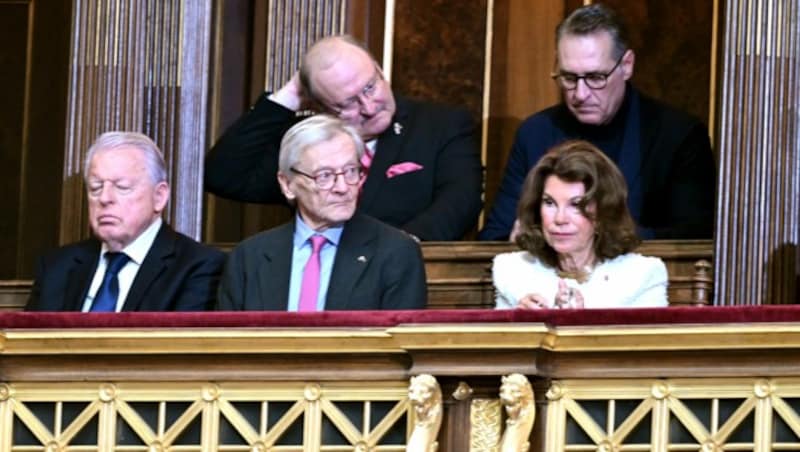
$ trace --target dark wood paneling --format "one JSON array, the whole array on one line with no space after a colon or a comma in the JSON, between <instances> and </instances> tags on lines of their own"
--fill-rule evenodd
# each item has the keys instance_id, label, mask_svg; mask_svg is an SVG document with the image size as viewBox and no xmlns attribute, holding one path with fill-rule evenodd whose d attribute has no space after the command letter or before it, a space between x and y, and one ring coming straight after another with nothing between
<instances>
[{"instance_id":1,"label":"dark wood paneling","mask_svg":"<svg viewBox=\"0 0 800 452\"><path fill-rule=\"evenodd\" d=\"M532 2L528 0L499 0L494 3L491 79L490 84L491 90L485 164L486 170L485 189L485 211L489 211L492 207L519 124L527 117L540 110L555 104L559 99L558 89L549 76L554 62L555 48L554 29L564 16L564 5L560 2Z\"/></svg>"},{"instance_id":2,"label":"dark wood paneling","mask_svg":"<svg viewBox=\"0 0 800 452\"><path fill-rule=\"evenodd\" d=\"M3 104L0 114L0 188L3 194L0 209L3 213L0 223L0 278L26 278L32 276L35 260L40 253L57 245L66 105L68 51L71 2L67 0L46 2L46 6L37 2L0 2L0 40L3 44L0 54L0 84Z\"/></svg>"},{"instance_id":3,"label":"dark wood paneling","mask_svg":"<svg viewBox=\"0 0 800 452\"><path fill-rule=\"evenodd\" d=\"M630 44L636 54L635 74L633 78L634 84L648 94L694 115L707 124L709 117L709 89L711 65L712 28L714 2L685 0L666 2L662 0L631 1L627 0L608 0L604 2L621 14L629 28Z\"/></svg>"},{"instance_id":4,"label":"dark wood paneling","mask_svg":"<svg viewBox=\"0 0 800 452\"><path fill-rule=\"evenodd\" d=\"M454 3L450 0L408 0L396 3L392 84L395 92L413 97L441 103L467 107L476 119L480 118L482 97L485 54L486 0Z\"/></svg>"},{"instance_id":5,"label":"dark wood paneling","mask_svg":"<svg viewBox=\"0 0 800 452\"><path fill-rule=\"evenodd\" d=\"M0 65L3 69L0 73L0 98L4 104L0 112L0 190L7 194L18 194L20 190L23 150L23 131L25 119L25 95L27 56L27 47L29 39L28 16L31 5L0 3L0 40L3 44L3 50L0 54ZM15 239L18 233L19 196L1 196L0 201L0 212L4 212L0 219L0 278L14 278L16 274L16 266L18 251Z\"/></svg>"},{"instance_id":6,"label":"dark wood paneling","mask_svg":"<svg viewBox=\"0 0 800 452\"><path fill-rule=\"evenodd\" d=\"M347 3L346 26L347 32L366 44L373 56L381 63L383 56L385 8L385 0L349 0Z\"/></svg>"},{"instance_id":7,"label":"dark wood paneling","mask_svg":"<svg viewBox=\"0 0 800 452\"><path fill-rule=\"evenodd\" d=\"M222 2L215 2L214 37L215 48L211 61L212 73L209 120L209 143L214 143L224 130L228 127L246 110L257 95L251 85L251 74L254 67L261 66L261 80L263 80L264 43L254 50L253 31L253 23L263 23L266 17L262 10L266 7L266 2L255 3L251 0L227 0ZM205 241L235 241L242 237L242 216L245 205L207 194L205 200L203 237Z\"/></svg>"}]
</instances>

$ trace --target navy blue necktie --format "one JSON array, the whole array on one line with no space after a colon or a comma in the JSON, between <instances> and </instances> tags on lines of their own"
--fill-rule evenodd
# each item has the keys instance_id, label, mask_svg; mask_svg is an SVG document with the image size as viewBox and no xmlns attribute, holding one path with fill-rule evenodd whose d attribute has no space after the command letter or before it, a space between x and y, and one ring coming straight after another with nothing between
<instances>
[{"instance_id":1,"label":"navy blue necktie","mask_svg":"<svg viewBox=\"0 0 800 452\"><path fill-rule=\"evenodd\" d=\"M130 259L125 253L117 252L106 252L104 256L107 262L107 265L103 280L93 300L90 312L115 312L119 293L119 282L117 276L119 272Z\"/></svg>"}]
</instances>

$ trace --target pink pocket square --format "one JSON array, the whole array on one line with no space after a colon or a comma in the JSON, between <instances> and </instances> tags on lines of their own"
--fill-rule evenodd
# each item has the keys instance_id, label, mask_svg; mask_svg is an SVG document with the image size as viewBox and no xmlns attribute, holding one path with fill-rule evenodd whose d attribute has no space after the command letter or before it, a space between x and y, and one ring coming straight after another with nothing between
<instances>
[{"instance_id":1,"label":"pink pocket square","mask_svg":"<svg viewBox=\"0 0 800 452\"><path fill-rule=\"evenodd\" d=\"M424 168L423 166L413 162L401 162L393 165L387 169L386 173L386 177L390 179L396 176L412 172L421 170Z\"/></svg>"}]
</instances>

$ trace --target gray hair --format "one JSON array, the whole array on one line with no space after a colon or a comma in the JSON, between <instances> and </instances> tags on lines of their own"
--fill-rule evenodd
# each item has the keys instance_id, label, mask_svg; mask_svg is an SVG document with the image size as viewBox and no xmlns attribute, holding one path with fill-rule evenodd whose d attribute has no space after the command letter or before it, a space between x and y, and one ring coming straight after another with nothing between
<instances>
[{"instance_id":1,"label":"gray hair","mask_svg":"<svg viewBox=\"0 0 800 452\"><path fill-rule=\"evenodd\" d=\"M584 36L605 31L611 36L614 44L614 59L619 59L629 47L627 28L619 15L609 7L602 4L597 3L581 7L572 12L556 29L556 43L560 42L563 36L567 35Z\"/></svg>"},{"instance_id":2,"label":"gray hair","mask_svg":"<svg viewBox=\"0 0 800 452\"><path fill-rule=\"evenodd\" d=\"M84 163L84 180L88 179L90 165L93 158L96 153L103 150L112 150L127 147L131 147L141 150L145 158L145 163L149 174L154 184L167 181L167 174L166 165L161 151L155 143L147 136L138 132L118 131L110 131L100 135L90 147L86 155Z\"/></svg>"},{"instance_id":3,"label":"gray hair","mask_svg":"<svg viewBox=\"0 0 800 452\"><path fill-rule=\"evenodd\" d=\"M351 126L337 118L329 115L320 114L308 118L296 124L286 132L282 139L280 146L279 171L288 177L292 177L291 168L297 164L303 152L313 146L330 140L339 135L349 136L355 146L359 161L365 150L364 142L358 132Z\"/></svg>"}]
</instances>

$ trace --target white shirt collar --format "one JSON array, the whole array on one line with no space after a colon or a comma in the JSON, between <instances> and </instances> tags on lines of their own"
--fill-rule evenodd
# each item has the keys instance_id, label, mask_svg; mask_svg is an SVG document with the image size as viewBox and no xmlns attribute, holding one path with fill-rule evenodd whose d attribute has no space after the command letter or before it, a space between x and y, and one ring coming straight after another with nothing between
<instances>
[{"instance_id":1,"label":"white shirt collar","mask_svg":"<svg viewBox=\"0 0 800 452\"><path fill-rule=\"evenodd\" d=\"M122 250L121 251L128 255L131 261L135 262L136 264L141 265L151 247L160 228L163 222L161 217L157 217L145 231L139 235L136 239ZM101 253L101 257L108 251L108 247L103 242Z\"/></svg>"}]
</instances>

